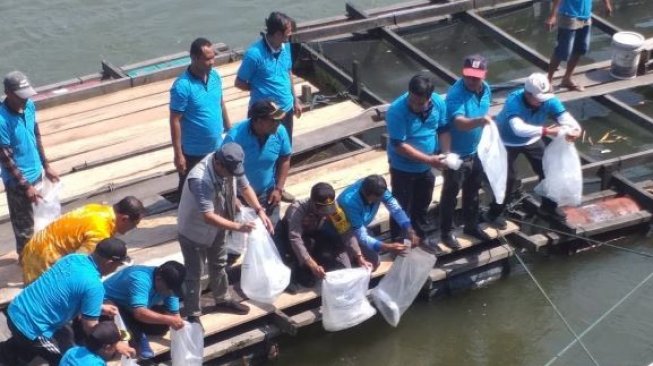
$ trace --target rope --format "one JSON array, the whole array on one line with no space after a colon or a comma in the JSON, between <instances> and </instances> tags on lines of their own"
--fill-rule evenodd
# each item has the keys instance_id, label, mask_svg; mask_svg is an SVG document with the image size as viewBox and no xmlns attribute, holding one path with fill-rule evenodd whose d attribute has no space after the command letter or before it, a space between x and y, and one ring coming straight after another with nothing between
<instances>
[{"instance_id":1,"label":"rope","mask_svg":"<svg viewBox=\"0 0 653 366\"><path fill-rule=\"evenodd\" d=\"M578 235L571 233L558 230L525 221L517 219L511 217L510 220L518 223L530 226L536 228L552 232L572 238L581 240L597 245L601 246L605 246L650 258L653 258L653 254L624 247L607 243L609 242L600 241L587 237Z\"/></svg>"},{"instance_id":2,"label":"rope","mask_svg":"<svg viewBox=\"0 0 653 366\"><path fill-rule=\"evenodd\" d=\"M594 365L599 366L598 362L593 356L589 350L581 340L578 334L574 330L561 312L555 304L548 295L544 289L539 282L526 265L517 251L514 251L515 256L527 273L538 289L553 309L569 331L575 338L574 342L578 342L581 346L588 356L592 361ZM510 245L507 240L499 230L497 230L498 237L503 241L505 245Z\"/></svg>"},{"instance_id":3,"label":"rope","mask_svg":"<svg viewBox=\"0 0 653 366\"><path fill-rule=\"evenodd\" d=\"M556 361L568 350L574 345L579 342L581 338L593 329L610 314L626 300L641 287L653 277L653 271L643 280L623 297L608 310L602 315L594 322L574 340L571 342L564 348L555 355L552 359L547 362L545 366L550 366Z\"/></svg>"}]
</instances>

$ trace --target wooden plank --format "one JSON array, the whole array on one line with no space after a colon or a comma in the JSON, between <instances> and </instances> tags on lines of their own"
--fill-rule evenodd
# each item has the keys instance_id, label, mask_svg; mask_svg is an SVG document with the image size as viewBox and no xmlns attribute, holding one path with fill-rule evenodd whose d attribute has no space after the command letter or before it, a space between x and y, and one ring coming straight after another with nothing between
<instances>
[{"instance_id":1,"label":"wooden plank","mask_svg":"<svg viewBox=\"0 0 653 366\"><path fill-rule=\"evenodd\" d=\"M167 92L175 79L169 79L133 88L128 89L105 95L101 95L86 99L74 102L43 109L38 111L39 123L53 119L63 117L113 104L132 100L146 96L159 93ZM236 74L241 62L234 62L216 68L222 77Z\"/></svg>"},{"instance_id":2,"label":"wooden plank","mask_svg":"<svg viewBox=\"0 0 653 366\"><path fill-rule=\"evenodd\" d=\"M483 224L483 230L492 240L497 239L501 236L505 237L506 236L513 233L519 231L519 226L513 222L507 220L507 229L501 230ZM461 245L461 249L453 252L459 252L467 249L484 242L479 239L474 237L463 233L462 228L459 228L454 231L454 234L458 240L459 244ZM443 251L448 254L452 250L445 246L441 240L438 244L442 251L443 246L445 248Z\"/></svg>"},{"instance_id":3,"label":"wooden plank","mask_svg":"<svg viewBox=\"0 0 653 366\"><path fill-rule=\"evenodd\" d=\"M499 261L513 255L514 251L509 245L504 244L487 250L481 251L480 253L470 254L448 263L441 266L437 265L431 272L429 277L432 282L440 281L466 271Z\"/></svg>"}]
</instances>

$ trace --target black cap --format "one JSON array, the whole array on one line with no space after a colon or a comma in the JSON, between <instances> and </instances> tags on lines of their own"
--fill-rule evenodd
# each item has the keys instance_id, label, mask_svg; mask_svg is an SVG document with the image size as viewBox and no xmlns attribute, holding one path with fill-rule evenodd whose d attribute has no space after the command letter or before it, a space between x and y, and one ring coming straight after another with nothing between
<instances>
[{"instance_id":1,"label":"black cap","mask_svg":"<svg viewBox=\"0 0 653 366\"><path fill-rule=\"evenodd\" d=\"M465 57L463 68L462 75L467 76L474 77L484 79L486 75L487 71L488 64L486 58L480 55L473 55Z\"/></svg>"},{"instance_id":2,"label":"black cap","mask_svg":"<svg viewBox=\"0 0 653 366\"><path fill-rule=\"evenodd\" d=\"M312 187L310 197L311 201L315 204L316 211L320 214L326 216L330 215L336 212L335 199L335 191L332 186L327 183L321 182L316 184Z\"/></svg>"},{"instance_id":3,"label":"black cap","mask_svg":"<svg viewBox=\"0 0 653 366\"><path fill-rule=\"evenodd\" d=\"M234 142L230 142L222 145L214 154L214 158L221 162L230 173L236 176L241 176L245 173L243 164L244 158L244 152L241 147L241 146Z\"/></svg>"},{"instance_id":4,"label":"black cap","mask_svg":"<svg viewBox=\"0 0 653 366\"><path fill-rule=\"evenodd\" d=\"M19 97L23 99L27 99L31 97L36 94L36 92L31 85L31 84L25 74L19 71L13 71L5 75L3 82L5 89L11 91Z\"/></svg>"},{"instance_id":5,"label":"black cap","mask_svg":"<svg viewBox=\"0 0 653 366\"><path fill-rule=\"evenodd\" d=\"M271 100L266 99L255 101L251 106L248 111L248 117L253 120L261 118L271 118L277 120L285 118L285 112L281 109Z\"/></svg>"},{"instance_id":6,"label":"black cap","mask_svg":"<svg viewBox=\"0 0 653 366\"><path fill-rule=\"evenodd\" d=\"M94 253L99 256L103 258L118 262L122 262L123 264L127 264L131 262L131 258L127 254L127 246L125 242L120 239L114 237L110 237L103 240L98 243L95 249Z\"/></svg>"},{"instance_id":7,"label":"black cap","mask_svg":"<svg viewBox=\"0 0 653 366\"><path fill-rule=\"evenodd\" d=\"M186 269L184 265L176 261L168 261L163 264L157 268L156 272L163 280L168 288L178 297L183 297L182 285L184 281L186 274Z\"/></svg>"},{"instance_id":8,"label":"black cap","mask_svg":"<svg viewBox=\"0 0 653 366\"><path fill-rule=\"evenodd\" d=\"M124 334L119 330L113 321L101 321L95 325L86 339L86 345L89 350L96 352L106 345L112 345L126 338Z\"/></svg>"}]
</instances>

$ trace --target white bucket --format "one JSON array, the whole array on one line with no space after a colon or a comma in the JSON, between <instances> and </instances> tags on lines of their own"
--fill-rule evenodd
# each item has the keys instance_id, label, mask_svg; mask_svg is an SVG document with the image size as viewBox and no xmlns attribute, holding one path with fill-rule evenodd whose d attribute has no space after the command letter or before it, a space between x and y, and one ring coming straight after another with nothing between
<instances>
[{"instance_id":1,"label":"white bucket","mask_svg":"<svg viewBox=\"0 0 653 366\"><path fill-rule=\"evenodd\" d=\"M640 55L641 48L645 41L644 35L634 32L629 32L618 32L613 35L612 40L612 57L610 73L613 78L620 79L631 79L636 76Z\"/></svg>"}]
</instances>

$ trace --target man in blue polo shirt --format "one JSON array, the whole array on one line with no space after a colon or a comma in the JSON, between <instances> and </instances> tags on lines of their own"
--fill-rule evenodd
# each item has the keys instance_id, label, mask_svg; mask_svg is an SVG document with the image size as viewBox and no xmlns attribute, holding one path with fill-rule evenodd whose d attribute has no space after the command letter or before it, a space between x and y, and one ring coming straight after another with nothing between
<instances>
[{"instance_id":1,"label":"man in blue polo shirt","mask_svg":"<svg viewBox=\"0 0 653 366\"><path fill-rule=\"evenodd\" d=\"M514 198L516 178L516 160L520 154L524 154L533 170L538 176L541 181L544 177L542 159L545 146L542 137L547 136L557 136L562 125L568 130L567 138L573 141L579 136L581 128L577 121L565 108L561 102L552 92L552 88L546 75L538 73L534 73L527 78L522 89L512 92L507 98L503 108L497 117L497 123L502 140L506 148L508 156L508 171L504 204L500 205L493 202L488 213L489 221L505 227L505 221L502 216L506 205ZM565 220L565 213L558 208L556 203L546 197L542 197L542 210L544 214L558 220ZM546 126L552 118L556 121L558 125Z\"/></svg>"},{"instance_id":2,"label":"man in blue polo shirt","mask_svg":"<svg viewBox=\"0 0 653 366\"><path fill-rule=\"evenodd\" d=\"M420 238L416 234L407 215L388 189L385 179L379 175L371 175L354 183L344 190L337 198L338 205L342 208L359 244L371 249L375 252L387 251L395 253L402 253L408 248L401 242L385 243L371 236L367 231L367 227L374 219L382 202L392 217L406 233L405 237L411 241L413 246L420 244ZM378 257L374 258L365 258L376 267L379 261Z\"/></svg>"},{"instance_id":3,"label":"man in blue polo shirt","mask_svg":"<svg viewBox=\"0 0 653 366\"><path fill-rule=\"evenodd\" d=\"M174 152L174 162L179 175L179 184L178 191L180 195L188 172L202 159L208 154L214 152L222 142L222 134L224 130L229 130L231 125L222 93L222 79L214 67L215 49L210 41L204 38L197 38L191 45L190 52L191 64L175 81L170 91L170 123L172 143Z\"/></svg>"},{"instance_id":4,"label":"man in blue polo shirt","mask_svg":"<svg viewBox=\"0 0 653 366\"><path fill-rule=\"evenodd\" d=\"M284 126L279 124L286 113L273 102L267 98L256 102L249 108L248 119L235 125L225 138L225 142L235 142L241 146L245 154L244 166L246 175L260 202L264 207L273 224L277 223L279 219L279 205L290 166L291 150L289 137Z\"/></svg>"},{"instance_id":5,"label":"man in blue polo shirt","mask_svg":"<svg viewBox=\"0 0 653 366\"><path fill-rule=\"evenodd\" d=\"M2 173L2 178L6 192L10 218L16 241L16 249L19 256L19 262L22 257L22 250L34 233L33 204L37 204L40 195L36 186L41 181L43 173L50 181L57 182L59 178L56 172L50 167L44 152L36 119L35 104L29 98L36 94L26 76L21 71L13 71L6 75L3 82L6 97L0 106L0 161Z\"/></svg>"},{"instance_id":6,"label":"man in blue polo shirt","mask_svg":"<svg viewBox=\"0 0 653 366\"><path fill-rule=\"evenodd\" d=\"M101 277L110 274L129 259L126 244L119 239L109 238L99 242L93 254L69 254L58 261L35 281L24 289L10 304L7 311L7 323L12 335L10 339L0 344L0 362L9 365L27 365L34 357L39 356L46 360L50 365L58 365L62 355L59 345L52 339L54 334L77 316L81 316L81 323L85 334L89 334L98 321L101 314L114 315L118 312L115 306L103 304L105 293ZM127 344L120 344L119 353L132 356L135 352Z\"/></svg>"},{"instance_id":7,"label":"man in blue polo shirt","mask_svg":"<svg viewBox=\"0 0 653 366\"><path fill-rule=\"evenodd\" d=\"M140 265L130 266L118 272L103 283L106 292L105 299L117 305L122 318L132 336L131 345L138 350L140 358L145 359L152 358L154 354L149 344L147 335L163 335L171 328L177 330L182 328L184 324L179 312L179 298L183 296L182 287L185 278L186 270L183 264L175 261L168 261L157 267Z\"/></svg>"},{"instance_id":8,"label":"man in blue polo shirt","mask_svg":"<svg viewBox=\"0 0 653 366\"><path fill-rule=\"evenodd\" d=\"M415 228L417 235L423 236L428 223L428 208L431 203L435 180L431 168L443 169L443 156L438 154L441 145L448 151L450 140L449 128L446 118L446 107L443 99L434 92L434 85L428 77L416 74L409 82L408 91L394 101L386 113L387 128L390 141L387 148L387 153L389 158L392 193L400 205L408 214ZM390 219L392 240L399 240L401 236L401 228L395 220Z\"/></svg>"},{"instance_id":9,"label":"man in blue polo shirt","mask_svg":"<svg viewBox=\"0 0 653 366\"><path fill-rule=\"evenodd\" d=\"M452 249L456 250L462 248L453 232L453 225L458 193L462 187L462 206L464 221L464 232L482 240L490 239L478 226L479 192L483 178L483 167L477 155L477 149L485 123L494 123L488 114L491 100L491 91L489 85L484 81L487 73L487 60L479 55L473 55L465 58L463 63L462 78L449 88L446 99L447 111L447 117L451 126L451 152L459 155L463 162L458 170L445 170L443 174L444 180L440 202L440 217L441 239L444 244Z\"/></svg>"},{"instance_id":10,"label":"man in blue polo shirt","mask_svg":"<svg viewBox=\"0 0 653 366\"><path fill-rule=\"evenodd\" d=\"M266 20L266 33L261 35L261 39L252 44L245 53L235 81L235 87L245 91L250 91L250 106L260 99L272 99L286 114L283 123L292 143L293 127L293 116L301 117L301 104L295 96L292 80L292 66L291 49L288 41L292 32L293 22L286 14L279 12L272 12Z\"/></svg>"},{"instance_id":11,"label":"man in blue polo shirt","mask_svg":"<svg viewBox=\"0 0 653 366\"><path fill-rule=\"evenodd\" d=\"M581 56L588 53L590 46L592 5L593 0L552 0L551 13L545 22L550 32L556 24L558 25L557 43L551 58L548 71L548 79L551 84L554 74L562 61L567 61L567 67L560 85L565 88L580 91L585 90L583 86L574 82L572 76ZM609 17L612 13L611 0L603 0L606 13Z\"/></svg>"}]
</instances>

